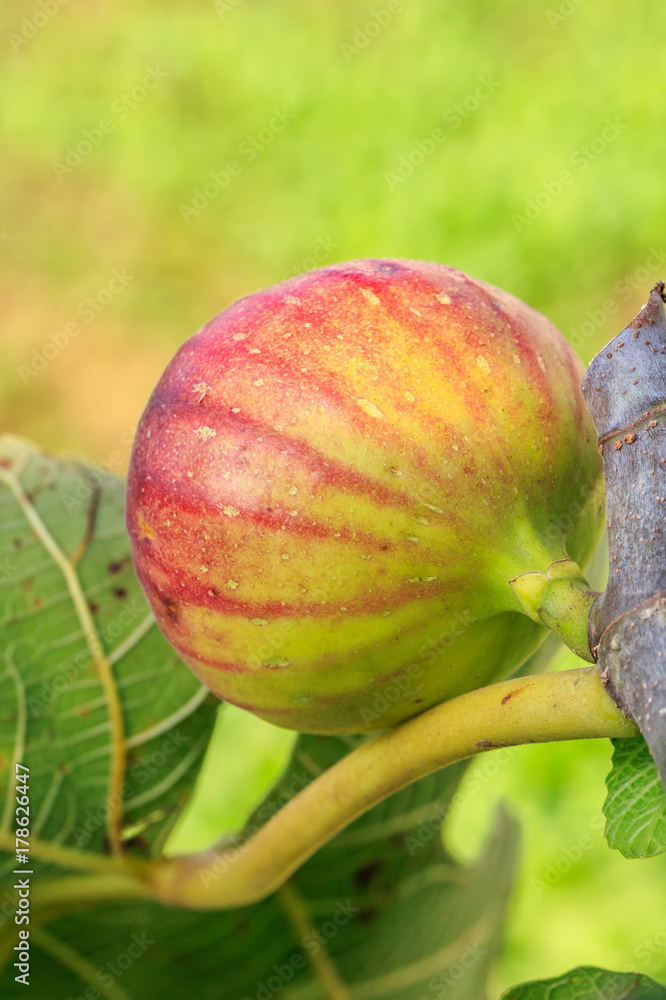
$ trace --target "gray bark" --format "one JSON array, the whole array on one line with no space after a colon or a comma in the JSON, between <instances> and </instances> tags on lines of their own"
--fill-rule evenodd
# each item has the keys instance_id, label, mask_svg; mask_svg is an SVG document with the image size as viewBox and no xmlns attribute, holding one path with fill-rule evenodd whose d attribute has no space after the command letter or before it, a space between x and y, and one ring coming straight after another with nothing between
<instances>
[{"instance_id":1,"label":"gray bark","mask_svg":"<svg viewBox=\"0 0 666 1000\"><path fill-rule=\"evenodd\" d=\"M659 281L638 316L592 360L581 387L597 431L606 480L606 510L610 555L608 588L593 603L589 618L589 646L601 669L601 675L617 705L639 725L666 786L666 324L664 283Z\"/></svg>"}]
</instances>

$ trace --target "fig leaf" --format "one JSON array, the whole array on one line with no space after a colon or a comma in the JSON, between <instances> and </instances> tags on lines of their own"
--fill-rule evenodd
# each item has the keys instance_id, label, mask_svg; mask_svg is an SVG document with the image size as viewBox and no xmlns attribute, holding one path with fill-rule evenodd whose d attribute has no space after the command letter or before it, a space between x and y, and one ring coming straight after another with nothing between
<instances>
[{"instance_id":1,"label":"fig leaf","mask_svg":"<svg viewBox=\"0 0 666 1000\"><path fill-rule=\"evenodd\" d=\"M647 858L666 852L666 794L654 761L642 736L611 740L614 746L612 768L606 780L608 793L603 809L607 821L605 832L610 847L618 850L627 858Z\"/></svg>"}]
</instances>

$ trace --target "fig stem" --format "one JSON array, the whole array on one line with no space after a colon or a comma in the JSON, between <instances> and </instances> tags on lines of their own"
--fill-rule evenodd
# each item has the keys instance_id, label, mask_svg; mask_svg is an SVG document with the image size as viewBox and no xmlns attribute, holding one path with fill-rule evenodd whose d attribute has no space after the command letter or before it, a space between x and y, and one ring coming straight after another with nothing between
<instances>
[{"instance_id":1,"label":"fig stem","mask_svg":"<svg viewBox=\"0 0 666 1000\"><path fill-rule=\"evenodd\" d=\"M567 558L552 563L546 572L527 572L509 581L528 616L549 628L578 656L591 663L595 663L596 659L589 646L588 633L588 619L591 606L600 595L591 590L582 572L575 562Z\"/></svg>"},{"instance_id":2,"label":"fig stem","mask_svg":"<svg viewBox=\"0 0 666 1000\"><path fill-rule=\"evenodd\" d=\"M111 856L86 852L70 847L63 847L56 843L30 837L30 856L44 862L75 870L105 872L123 872L125 868L125 860L115 855ZM15 849L16 840L13 834L0 830L0 849L12 853Z\"/></svg>"},{"instance_id":3,"label":"fig stem","mask_svg":"<svg viewBox=\"0 0 666 1000\"><path fill-rule=\"evenodd\" d=\"M215 909L245 906L273 894L313 854L353 820L390 795L439 768L492 749L528 743L637 735L636 723L624 717L606 691L594 666L581 669L517 678L475 690L443 703L360 746L307 786L240 847L220 846L200 853L159 860L137 872L137 879L147 879L152 894L164 903L198 909Z\"/></svg>"}]
</instances>

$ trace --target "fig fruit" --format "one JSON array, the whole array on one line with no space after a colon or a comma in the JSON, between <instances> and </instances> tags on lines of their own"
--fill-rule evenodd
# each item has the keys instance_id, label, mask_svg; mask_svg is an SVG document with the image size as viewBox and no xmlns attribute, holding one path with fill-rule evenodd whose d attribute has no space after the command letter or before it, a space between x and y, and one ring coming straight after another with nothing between
<instances>
[{"instance_id":1,"label":"fig fruit","mask_svg":"<svg viewBox=\"0 0 666 1000\"><path fill-rule=\"evenodd\" d=\"M317 733L359 732L386 728L450 697L509 675L533 653L547 632L537 619L539 596L552 578L582 586L579 568L592 554L603 522L603 491L596 435L578 389L584 368L550 321L514 297L448 266L401 260L361 260L315 270L238 300L182 345L161 378L138 425L129 471L127 520L136 568L161 630L197 675L218 696L283 727Z\"/></svg>"}]
</instances>

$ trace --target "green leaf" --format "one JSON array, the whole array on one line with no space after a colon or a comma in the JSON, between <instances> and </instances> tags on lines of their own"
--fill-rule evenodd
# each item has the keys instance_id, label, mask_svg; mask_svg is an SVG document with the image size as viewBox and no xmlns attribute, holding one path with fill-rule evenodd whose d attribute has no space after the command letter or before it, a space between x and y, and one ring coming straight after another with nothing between
<instances>
[{"instance_id":1,"label":"green leaf","mask_svg":"<svg viewBox=\"0 0 666 1000\"><path fill-rule=\"evenodd\" d=\"M33 949L30 993L33 1000L82 997L87 983L99 989L102 980L122 989L112 1000L177 1000L194 995L203 1000L269 1000L278 992L283 1000L364 1000L412 1000L445 990L452 1000L477 1000L484 995L488 968L497 955L514 868L516 827L503 813L482 856L468 868L457 863L441 845L440 827L465 766L457 765L427 777L381 803L350 826L308 861L284 890L256 905L233 911L196 913L150 903L99 907L58 917L48 925L46 939L38 934ZM287 772L248 822L245 835L250 834L320 772L349 751L359 741L353 738L300 736ZM7 973L0 984L3 1000L25 995ZM340 987L337 993L327 992L321 983L328 973ZM318 971L311 969L310 959L321 963ZM204 878L215 879L215 870L204 873ZM131 959L132 944L139 957Z\"/></svg>"},{"instance_id":2,"label":"green leaf","mask_svg":"<svg viewBox=\"0 0 666 1000\"><path fill-rule=\"evenodd\" d=\"M15 762L29 766L31 838L95 854L107 852L110 824L115 813L136 853L156 854L188 797L213 726L217 704L180 660L159 632L133 570L124 520L124 485L83 462L59 460L11 437L0 438L0 795L0 838L13 833ZM0 859L0 875L13 867L13 859ZM32 856L36 872L41 873L39 858Z\"/></svg>"},{"instance_id":3,"label":"green leaf","mask_svg":"<svg viewBox=\"0 0 666 1000\"><path fill-rule=\"evenodd\" d=\"M613 748L612 768L606 780L608 792L603 811L607 821L605 832L609 845L630 859L651 857L666 852L666 793L653 759L642 736L612 740Z\"/></svg>"},{"instance_id":4,"label":"green leaf","mask_svg":"<svg viewBox=\"0 0 666 1000\"><path fill-rule=\"evenodd\" d=\"M503 994L501 1000L666 1000L666 988L645 976L635 973L618 973L591 967L584 966L573 970L563 976L548 980L528 983L515 987Z\"/></svg>"},{"instance_id":5,"label":"green leaf","mask_svg":"<svg viewBox=\"0 0 666 1000\"><path fill-rule=\"evenodd\" d=\"M441 844L440 828L465 765L455 765L409 786L358 819L306 863L283 890L256 905L231 912L188 911L151 902L102 902L94 893L119 877L108 866L112 781L122 787L121 827L136 853L155 857L194 782L196 766L212 730L215 705L161 637L151 618L131 565L123 520L123 485L81 463L57 460L11 438L0 441L0 642L4 658L0 682L0 814L5 818L0 895L0 993L5 1000L26 995L13 966L18 929L13 920L16 857L10 851L15 801L14 762L30 766L31 854L30 995L34 999L180 1000L193 994L202 1000L267 1000L280 991L282 1000L411 1000L444 988L453 1000L476 1000L483 995L489 966L497 954L514 871L516 825L503 813L482 856L472 866L460 866ZM355 747L361 738L300 736L287 771L249 821L243 835L248 836L312 779ZM73 856L101 869L72 875ZM89 887L85 905L77 894L82 883ZM202 873L203 880L224 876L213 869Z\"/></svg>"}]
</instances>

